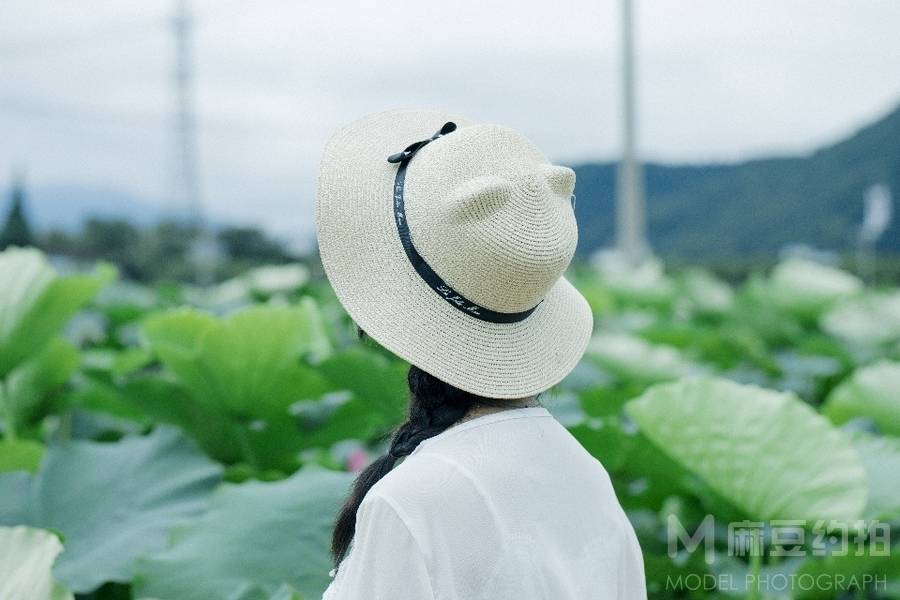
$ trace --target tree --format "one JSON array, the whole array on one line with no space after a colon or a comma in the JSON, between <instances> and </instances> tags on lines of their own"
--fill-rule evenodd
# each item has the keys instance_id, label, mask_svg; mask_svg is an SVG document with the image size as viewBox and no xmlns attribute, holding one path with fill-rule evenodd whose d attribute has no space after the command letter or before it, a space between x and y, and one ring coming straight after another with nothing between
<instances>
[{"instance_id":1,"label":"tree","mask_svg":"<svg viewBox=\"0 0 900 600\"><path fill-rule=\"evenodd\" d=\"M124 276L137 279L141 277L141 270L135 255L140 232L135 226L123 219L110 219L98 217L91 217L84 223L80 237L77 241L74 250L77 255L92 260L104 260L117 264Z\"/></svg>"},{"instance_id":2,"label":"tree","mask_svg":"<svg viewBox=\"0 0 900 600\"><path fill-rule=\"evenodd\" d=\"M264 232L256 228L243 226L239 227L232 226L225 228L218 233L218 238L228 256L235 260L245 259L263 262L283 262L290 259L283 246L283 245L276 241L269 239Z\"/></svg>"},{"instance_id":3,"label":"tree","mask_svg":"<svg viewBox=\"0 0 900 600\"><path fill-rule=\"evenodd\" d=\"M76 251L75 246L76 242L73 236L61 229L54 228L49 231L41 235L37 244L42 250L51 255L63 255L76 256Z\"/></svg>"},{"instance_id":4,"label":"tree","mask_svg":"<svg viewBox=\"0 0 900 600\"><path fill-rule=\"evenodd\" d=\"M0 235L0 251L10 246L26 246L33 245L33 235L25 214L25 196L24 187L20 181L16 181L13 186L11 194L11 206L4 225Z\"/></svg>"}]
</instances>

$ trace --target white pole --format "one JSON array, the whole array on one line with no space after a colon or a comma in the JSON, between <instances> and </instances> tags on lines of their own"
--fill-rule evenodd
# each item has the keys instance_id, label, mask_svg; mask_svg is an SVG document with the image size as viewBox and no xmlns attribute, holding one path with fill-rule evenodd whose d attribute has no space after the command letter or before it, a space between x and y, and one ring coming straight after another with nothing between
<instances>
[{"instance_id":1,"label":"white pole","mask_svg":"<svg viewBox=\"0 0 900 600\"><path fill-rule=\"evenodd\" d=\"M864 214L863 221L858 231L856 260L858 273L865 282L871 284L875 283L876 265L876 256L875 247L877 242L888 228L892 220L893 202L890 189L886 182L869 186L864 193Z\"/></svg>"},{"instance_id":2,"label":"white pole","mask_svg":"<svg viewBox=\"0 0 900 600\"><path fill-rule=\"evenodd\" d=\"M617 175L616 245L632 263L636 263L646 256L649 250L645 234L645 207L642 170L636 154L636 138L637 130L635 101L633 19L632 0L621 0L622 18L622 99L623 135L622 156Z\"/></svg>"}]
</instances>

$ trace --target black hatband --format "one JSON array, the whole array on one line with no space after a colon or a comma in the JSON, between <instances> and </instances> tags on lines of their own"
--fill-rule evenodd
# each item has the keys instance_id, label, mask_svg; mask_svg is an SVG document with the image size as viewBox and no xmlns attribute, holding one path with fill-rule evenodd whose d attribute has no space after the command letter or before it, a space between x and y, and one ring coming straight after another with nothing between
<instances>
[{"instance_id":1,"label":"black hatband","mask_svg":"<svg viewBox=\"0 0 900 600\"><path fill-rule=\"evenodd\" d=\"M420 277L437 293L458 310L483 321L495 323L513 323L522 321L534 312L537 306L521 312L507 313L493 311L467 299L448 284L430 267L413 245L406 215L404 196L405 177L408 164L418 151L430 142L456 130L456 125L449 121L431 138L411 144L404 151L390 156L387 160L392 163L399 163L393 190L393 202L394 214L399 236L408 259Z\"/></svg>"}]
</instances>

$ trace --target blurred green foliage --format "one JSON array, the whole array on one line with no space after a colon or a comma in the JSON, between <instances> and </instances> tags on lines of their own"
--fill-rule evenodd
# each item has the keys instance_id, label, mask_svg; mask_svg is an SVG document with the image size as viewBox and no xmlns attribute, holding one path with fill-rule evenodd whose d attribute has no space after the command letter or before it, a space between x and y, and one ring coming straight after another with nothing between
<instances>
[{"instance_id":1,"label":"blurred green foliage","mask_svg":"<svg viewBox=\"0 0 900 600\"><path fill-rule=\"evenodd\" d=\"M87 218L79 232L51 231L38 235L35 243L49 254L87 262L100 260L115 264L128 279L144 282L168 281L189 282L195 279L195 268L189 259L193 242L198 236L198 228L180 221L164 221L143 229L123 219ZM282 264L292 260L292 255L281 243L271 239L259 228L232 226L218 229L214 236L218 251L222 253L223 260L216 275L220 279L231 277L253 267L268 264Z\"/></svg>"},{"instance_id":2,"label":"blurred green foliage","mask_svg":"<svg viewBox=\"0 0 900 600\"><path fill-rule=\"evenodd\" d=\"M30 570L0 558L0 573L17 571L6 583L42 591L32 599L77 597L86 600L284 599L317 598L328 582L328 540L333 517L356 468L384 450L386 434L405 417L405 364L370 342L362 342L325 281L301 264L258 267L204 288L183 284L144 285L115 277L107 266L86 274L60 275L36 249L11 249L0 254L0 557L28 555ZM838 590L790 588L778 596L900 598L896 559L876 555L872 539L861 538L862 555L809 552L819 520L833 531L859 532L862 520L878 519L895 535L900 523L900 437L900 288L867 289L856 277L834 268L792 258L736 287L697 267L668 272L656 261L634 266L602 255L568 273L595 312L596 332L584 359L567 379L543 397L543 402L606 469L644 549L649 594L654 598L777 595L772 587L685 586L683 577L792 575L881 576L882 586L851 583ZM761 532L762 556L749 557L731 552L728 523L800 519L808 536L800 556L781 558L770 527ZM711 553L668 548L674 521L689 534L702 529L712 514Z\"/></svg>"}]
</instances>

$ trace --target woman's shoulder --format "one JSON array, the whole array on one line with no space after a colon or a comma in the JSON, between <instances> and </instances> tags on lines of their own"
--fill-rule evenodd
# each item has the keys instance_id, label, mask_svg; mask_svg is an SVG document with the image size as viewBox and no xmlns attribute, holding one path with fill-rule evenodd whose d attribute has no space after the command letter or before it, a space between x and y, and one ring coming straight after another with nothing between
<instances>
[{"instance_id":1,"label":"woman's shoulder","mask_svg":"<svg viewBox=\"0 0 900 600\"><path fill-rule=\"evenodd\" d=\"M400 524L421 547L428 549L426 560L429 571L449 577L448 570L466 574L465 577L480 579L486 577L498 559L496 550L503 546L503 531L496 508L483 492L479 482L466 472L465 468L444 456L433 453L420 452L411 455L370 489L360 509L365 518Z\"/></svg>"},{"instance_id":2,"label":"woman's shoulder","mask_svg":"<svg viewBox=\"0 0 900 600\"><path fill-rule=\"evenodd\" d=\"M414 519L418 517L433 516L439 511L454 513L458 512L485 513L490 511L490 502L476 476L462 464L445 455L429 452L416 452L408 457L374 485L366 497L386 501L405 519Z\"/></svg>"}]
</instances>

